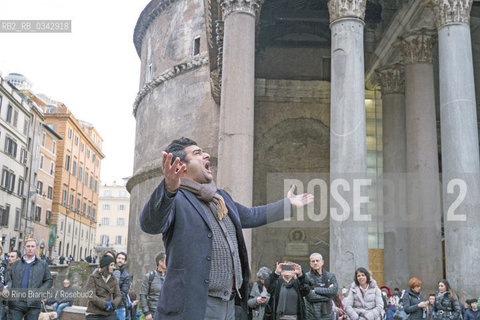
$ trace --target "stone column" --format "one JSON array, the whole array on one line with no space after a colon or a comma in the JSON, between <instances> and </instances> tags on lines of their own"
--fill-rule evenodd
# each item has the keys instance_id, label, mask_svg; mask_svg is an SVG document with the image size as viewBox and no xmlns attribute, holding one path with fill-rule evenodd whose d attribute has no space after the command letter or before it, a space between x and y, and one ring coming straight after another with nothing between
<instances>
[{"instance_id":1,"label":"stone column","mask_svg":"<svg viewBox=\"0 0 480 320\"><path fill-rule=\"evenodd\" d=\"M366 214L366 207L362 206L360 212L354 210L353 195L354 186L353 182L354 178L366 178L366 127L364 77L364 24L363 20L365 13L366 0L328 0L332 40L331 49L331 116L330 177L332 185L330 203L330 268L336 275L340 287L350 285L357 267L368 267L368 230L367 221L363 221L358 217L354 217L354 211L358 214ZM343 205L338 201L339 197L334 194L336 188L346 201ZM334 184L345 179L346 185L340 187ZM362 195L368 195L366 188L362 188Z\"/></svg>"},{"instance_id":2,"label":"stone column","mask_svg":"<svg viewBox=\"0 0 480 320\"><path fill-rule=\"evenodd\" d=\"M406 136L405 113L405 89L404 66L400 64L393 64L377 70L377 78L381 86L383 113L383 186L384 246L384 271L386 285L392 288L405 286L409 279L408 266L408 230L406 226L407 205L406 198Z\"/></svg>"},{"instance_id":3,"label":"stone column","mask_svg":"<svg viewBox=\"0 0 480 320\"><path fill-rule=\"evenodd\" d=\"M401 39L400 47L404 56L405 70L406 126L406 137L407 183L408 237L409 271L410 277L419 277L423 282L424 292L430 292L436 287L436 283L442 278L441 219L437 132L435 106L434 77L432 59L432 49L435 43L434 30L420 29L404 35Z\"/></svg>"},{"instance_id":4,"label":"stone column","mask_svg":"<svg viewBox=\"0 0 480 320\"><path fill-rule=\"evenodd\" d=\"M221 5L224 23L223 54L221 101L218 158L217 186L228 191L236 201L246 206L252 206L254 134L254 102L255 30L256 18L263 0L222 0ZM251 230L245 230L244 235L249 255L251 254Z\"/></svg>"},{"instance_id":5,"label":"stone column","mask_svg":"<svg viewBox=\"0 0 480 320\"><path fill-rule=\"evenodd\" d=\"M438 33L441 133L442 153L442 182L443 186L446 269L447 278L454 290L458 293L461 300L477 296L480 280L472 264L474 259L478 259L478 243L480 243L480 221L478 214L480 207L479 197L480 193L480 165L477 116L470 27L469 23L472 0L455 0L446 2L434 0L433 5ZM457 207L455 201L459 201Z\"/></svg>"}]
</instances>

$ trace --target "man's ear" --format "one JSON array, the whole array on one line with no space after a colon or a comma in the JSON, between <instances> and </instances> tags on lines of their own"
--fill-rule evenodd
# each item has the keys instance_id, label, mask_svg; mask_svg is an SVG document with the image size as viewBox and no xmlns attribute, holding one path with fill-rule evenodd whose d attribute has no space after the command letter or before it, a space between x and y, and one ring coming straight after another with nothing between
<instances>
[{"instance_id":1,"label":"man's ear","mask_svg":"<svg viewBox=\"0 0 480 320\"><path fill-rule=\"evenodd\" d=\"M176 172L178 172L182 166L183 165L185 164L186 166L186 163L182 161L179 161L175 169L176 169ZM186 172L186 169L185 170Z\"/></svg>"}]
</instances>

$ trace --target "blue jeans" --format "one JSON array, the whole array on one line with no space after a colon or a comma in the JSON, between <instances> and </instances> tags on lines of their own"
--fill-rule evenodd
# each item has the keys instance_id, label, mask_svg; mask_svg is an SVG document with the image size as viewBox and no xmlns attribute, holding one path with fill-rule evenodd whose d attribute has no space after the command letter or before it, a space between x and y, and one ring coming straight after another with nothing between
<instances>
[{"instance_id":1,"label":"blue jeans","mask_svg":"<svg viewBox=\"0 0 480 320\"><path fill-rule=\"evenodd\" d=\"M118 308L115 310L116 314L117 320L126 320L126 309L124 308Z\"/></svg>"},{"instance_id":2,"label":"blue jeans","mask_svg":"<svg viewBox=\"0 0 480 320\"><path fill-rule=\"evenodd\" d=\"M55 319L59 319L60 317L60 315L63 309L71 305L70 304L69 302L60 303L56 302L52 305L53 311L57 312L57 318Z\"/></svg>"}]
</instances>

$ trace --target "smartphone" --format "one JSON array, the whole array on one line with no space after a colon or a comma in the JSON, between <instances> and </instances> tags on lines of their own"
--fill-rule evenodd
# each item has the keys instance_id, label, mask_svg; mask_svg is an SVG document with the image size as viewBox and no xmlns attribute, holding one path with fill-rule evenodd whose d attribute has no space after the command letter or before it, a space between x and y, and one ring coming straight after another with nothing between
<instances>
[{"instance_id":1,"label":"smartphone","mask_svg":"<svg viewBox=\"0 0 480 320\"><path fill-rule=\"evenodd\" d=\"M283 264L281 267L282 270L291 271L295 270L294 269L293 265L287 264Z\"/></svg>"}]
</instances>

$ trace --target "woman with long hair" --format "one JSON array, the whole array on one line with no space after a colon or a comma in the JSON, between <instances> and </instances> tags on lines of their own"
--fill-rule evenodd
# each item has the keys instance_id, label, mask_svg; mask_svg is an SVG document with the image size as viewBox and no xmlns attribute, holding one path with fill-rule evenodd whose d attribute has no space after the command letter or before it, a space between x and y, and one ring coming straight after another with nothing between
<instances>
[{"instance_id":1,"label":"woman with long hair","mask_svg":"<svg viewBox=\"0 0 480 320\"><path fill-rule=\"evenodd\" d=\"M114 251L110 250L107 250L103 252L102 257L106 255L111 256L116 262L116 255ZM97 272L101 269L100 264L100 262L98 266L98 267L93 270L92 274L96 273ZM114 263L114 270L116 269L116 265Z\"/></svg>"},{"instance_id":2,"label":"woman with long hair","mask_svg":"<svg viewBox=\"0 0 480 320\"><path fill-rule=\"evenodd\" d=\"M101 258L99 271L91 274L88 279L86 287L86 290L92 292L91 298L89 299L86 314L86 320L115 320L116 318L115 310L121 300L121 295L119 286L115 276L113 275L114 265L114 258L110 255L106 254Z\"/></svg>"},{"instance_id":3,"label":"woman with long hair","mask_svg":"<svg viewBox=\"0 0 480 320\"><path fill-rule=\"evenodd\" d=\"M428 301L423 301L423 298L421 294L421 289L422 281L416 277L412 277L408 283L410 289L406 290L402 298L402 302L404 310L409 316L408 320L419 320L423 319L426 314L426 309L428 305Z\"/></svg>"},{"instance_id":4,"label":"woman with long hair","mask_svg":"<svg viewBox=\"0 0 480 320\"><path fill-rule=\"evenodd\" d=\"M438 282L438 290L436 293L433 311L434 312L433 319L436 320L456 320L460 318L461 312L461 307L457 297L447 280L443 279Z\"/></svg>"},{"instance_id":5,"label":"woman with long hair","mask_svg":"<svg viewBox=\"0 0 480 320\"><path fill-rule=\"evenodd\" d=\"M367 269L360 267L355 272L354 281L351 286L350 290L347 297L344 301L345 310L348 316L351 320L379 320L382 318L383 308L383 301L381 291L378 287L376 281L371 278L371 274Z\"/></svg>"}]
</instances>

